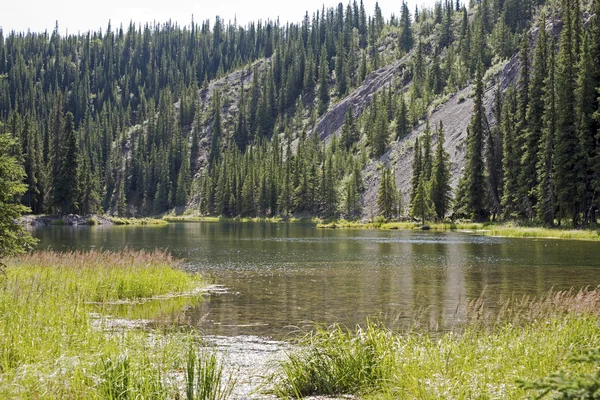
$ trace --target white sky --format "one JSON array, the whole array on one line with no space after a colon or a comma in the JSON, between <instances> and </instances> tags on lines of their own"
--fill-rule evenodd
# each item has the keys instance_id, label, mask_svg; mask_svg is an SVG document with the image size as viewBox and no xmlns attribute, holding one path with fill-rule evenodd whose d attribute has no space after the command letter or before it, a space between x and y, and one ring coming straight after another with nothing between
<instances>
[{"instance_id":1,"label":"white sky","mask_svg":"<svg viewBox=\"0 0 600 400\"><path fill-rule=\"evenodd\" d=\"M339 0L308 0L298 1L270 0L103 0L99 1L65 0L56 1L44 0L4 0L0 14L0 26L6 34L13 30L24 32L30 30L35 32L52 31L58 19L59 29L63 35L68 29L68 33L86 32L90 30L106 29L109 19L114 30L122 23L125 29L131 20L137 23L154 22L164 22L170 19L182 25L189 25L193 14L195 22L210 19L212 23L217 14L227 21L237 17L238 24L245 24L250 21L280 18L281 23L301 21L306 11L311 15L325 4L326 8L338 5ZM393 13L400 15L401 0L378 0L386 19ZM406 0L412 13L416 4L430 6L434 4L435 0ZM372 15L376 0L363 0L367 12ZM342 0L343 5L347 4L348 0Z\"/></svg>"}]
</instances>

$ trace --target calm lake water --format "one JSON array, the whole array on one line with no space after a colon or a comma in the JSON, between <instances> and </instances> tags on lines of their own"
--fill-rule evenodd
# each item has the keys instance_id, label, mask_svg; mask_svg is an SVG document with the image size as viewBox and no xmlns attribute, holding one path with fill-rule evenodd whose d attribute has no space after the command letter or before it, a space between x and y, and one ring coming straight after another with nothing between
<instances>
[{"instance_id":1,"label":"calm lake water","mask_svg":"<svg viewBox=\"0 0 600 400\"><path fill-rule=\"evenodd\" d=\"M408 326L416 317L432 329L450 329L461 316L465 300L482 296L491 302L503 296L540 295L550 290L600 285L600 242L524 239L489 238L461 233L441 233L413 231L319 230L312 225L255 223L174 223L163 227L45 227L32 231L40 240L40 247L58 250L99 248L112 250L127 247L138 249L168 248L173 254L186 260L188 269L201 272L226 289L223 293L210 294L201 304L186 311L188 323L198 326L206 335L255 335L281 338L300 327L313 322L328 324L340 322L351 326L365 322L368 317L375 317L395 326Z\"/></svg>"}]
</instances>

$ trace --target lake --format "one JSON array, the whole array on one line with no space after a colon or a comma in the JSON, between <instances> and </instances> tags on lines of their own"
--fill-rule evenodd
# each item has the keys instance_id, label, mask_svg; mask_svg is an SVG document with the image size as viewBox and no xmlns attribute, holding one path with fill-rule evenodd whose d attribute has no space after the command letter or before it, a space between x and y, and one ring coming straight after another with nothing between
<instances>
[{"instance_id":1,"label":"lake","mask_svg":"<svg viewBox=\"0 0 600 400\"><path fill-rule=\"evenodd\" d=\"M556 240L493 238L457 232L351 230L321 230L310 224L220 222L216 223L189 222L156 227L81 227L53 226L34 229L33 233L40 241L39 248L56 250L101 248L113 250L125 247L141 249L168 248L175 256L185 259L188 270L200 272L224 289L206 296L205 301L187 310L186 320L207 335L232 336L242 335L267 336L280 339L302 327L316 323L329 324L337 322L351 326L364 323L367 318L374 318L396 327L408 327L416 320L434 330L450 330L463 315L464 300L480 297L491 303L505 296L541 295L551 289L581 288L600 285L600 242Z\"/></svg>"}]
</instances>

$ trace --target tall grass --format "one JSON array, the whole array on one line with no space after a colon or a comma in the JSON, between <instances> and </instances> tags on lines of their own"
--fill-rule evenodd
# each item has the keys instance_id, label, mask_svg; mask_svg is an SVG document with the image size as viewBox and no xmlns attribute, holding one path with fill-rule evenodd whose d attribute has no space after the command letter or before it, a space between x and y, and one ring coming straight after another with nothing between
<instances>
[{"instance_id":1,"label":"tall grass","mask_svg":"<svg viewBox=\"0 0 600 400\"><path fill-rule=\"evenodd\" d=\"M186 379L186 396L187 400L224 400L229 399L237 381L230 374L226 380L225 377L224 366L218 359L214 351L197 350L194 346L190 346L188 353L185 375Z\"/></svg>"},{"instance_id":2,"label":"tall grass","mask_svg":"<svg viewBox=\"0 0 600 400\"><path fill-rule=\"evenodd\" d=\"M36 252L8 261L9 267L7 284L12 285L30 284L35 286L58 287L85 301L98 302L117 300L148 298L155 296L190 291L202 283L200 277L189 275L180 268L181 263L166 252L158 250L152 252L125 250L117 253L93 250L84 252L76 251L65 253L48 251Z\"/></svg>"},{"instance_id":3,"label":"tall grass","mask_svg":"<svg viewBox=\"0 0 600 400\"><path fill-rule=\"evenodd\" d=\"M0 398L68 398L97 399L172 398L179 395L180 389L174 372L185 367L187 345L193 341L192 335L168 328L150 331L131 329L101 331L91 315L103 307L91 302L109 302L126 299L131 300L188 291L201 284L199 277L188 275L180 269L180 262L164 252L138 252L126 250L118 253L93 251L62 253L48 252L34 253L7 261L6 274L0 277Z\"/></svg>"},{"instance_id":4,"label":"tall grass","mask_svg":"<svg viewBox=\"0 0 600 400\"><path fill-rule=\"evenodd\" d=\"M526 398L529 392L519 381L535 381L561 369L567 373L592 373L597 366L590 364L576 364L568 362L572 353L600 347L600 291L596 289L577 292L552 292L540 299L525 298L506 300L493 306L498 308L492 313L482 300L470 302L466 309L467 317L460 332L434 334L420 331L394 332L379 324L370 323L353 331L337 326L316 329L301 340L299 349L291 352L269 379L274 393L281 397L303 397L309 395L338 395L347 394L388 398L447 399L486 398Z\"/></svg>"}]
</instances>

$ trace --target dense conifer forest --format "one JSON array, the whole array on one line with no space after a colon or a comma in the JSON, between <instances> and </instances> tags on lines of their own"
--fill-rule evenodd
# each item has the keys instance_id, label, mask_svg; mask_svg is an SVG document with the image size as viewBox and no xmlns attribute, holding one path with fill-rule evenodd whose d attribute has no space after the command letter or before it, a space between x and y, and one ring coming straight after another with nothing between
<instances>
[{"instance_id":1,"label":"dense conifer forest","mask_svg":"<svg viewBox=\"0 0 600 400\"><path fill-rule=\"evenodd\" d=\"M242 26L216 18L183 26L173 23L108 27L103 31L61 35L58 24L54 32L0 32L0 129L15 137L12 151L24 165L26 190L20 201L34 213L108 213L120 216L156 215L170 211L220 216L316 216L353 219L374 215L390 220L409 216L423 221L456 217L482 221L493 219L579 226L595 223L600 202L600 0L502 0L440 1L432 8L410 9L404 2L388 20L379 6L367 11L360 0L306 14L299 24L266 19ZM445 142L445 126L427 121L432 109L443 108L448 99L468 87L474 104L464 142L465 162L457 184ZM335 111L335 106L400 59L393 81L363 97L344 113L342 127L320 135L316 125ZM394 142L412 149L412 178L408 187L400 187L388 150ZM365 198L366 166L376 164L377 198L372 202ZM519 70L505 77L501 67L514 58ZM493 90L495 103L487 109L484 96ZM415 138L411 131L424 123L427 127Z\"/></svg>"}]
</instances>

